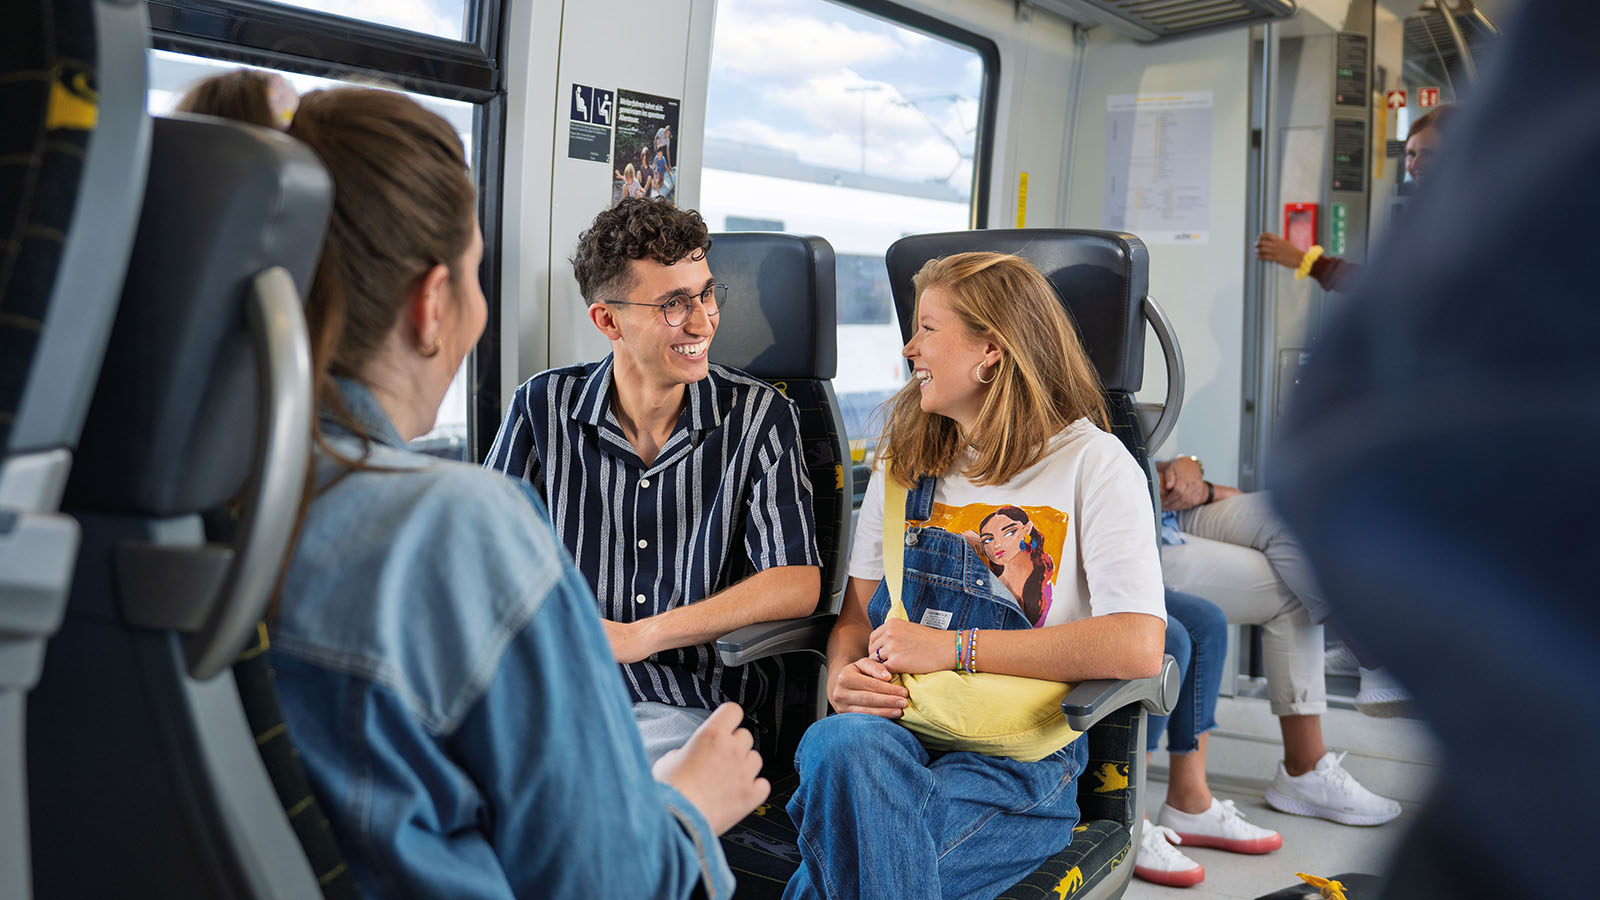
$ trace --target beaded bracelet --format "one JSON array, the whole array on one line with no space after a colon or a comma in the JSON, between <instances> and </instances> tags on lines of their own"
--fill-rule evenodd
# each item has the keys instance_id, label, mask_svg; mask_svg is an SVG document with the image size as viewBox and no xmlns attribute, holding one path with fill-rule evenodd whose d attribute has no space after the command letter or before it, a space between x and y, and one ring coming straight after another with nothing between
<instances>
[{"instance_id":1,"label":"beaded bracelet","mask_svg":"<svg viewBox=\"0 0 1600 900\"><path fill-rule=\"evenodd\" d=\"M956 656L956 663L955 670L959 672L967 671L963 657L963 640L961 630L955 632L956 638L955 642Z\"/></svg>"},{"instance_id":2,"label":"beaded bracelet","mask_svg":"<svg viewBox=\"0 0 1600 900\"><path fill-rule=\"evenodd\" d=\"M974 673L979 671L976 665L976 652L977 634L979 629L973 628L968 631L967 671Z\"/></svg>"}]
</instances>

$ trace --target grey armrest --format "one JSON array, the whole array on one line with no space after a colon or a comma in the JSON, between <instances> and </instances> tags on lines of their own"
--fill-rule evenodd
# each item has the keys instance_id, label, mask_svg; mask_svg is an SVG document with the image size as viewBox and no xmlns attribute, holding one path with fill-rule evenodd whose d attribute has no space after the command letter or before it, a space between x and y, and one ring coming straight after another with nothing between
<instances>
[{"instance_id":1,"label":"grey armrest","mask_svg":"<svg viewBox=\"0 0 1600 900\"><path fill-rule=\"evenodd\" d=\"M1100 680L1079 682L1062 702L1063 711L1070 726L1077 731L1085 731L1108 714L1131 703L1140 702L1150 714L1163 715L1170 713L1175 705L1179 688L1179 678L1176 664L1172 656L1164 656L1161 670L1156 676L1135 680Z\"/></svg>"},{"instance_id":2,"label":"grey armrest","mask_svg":"<svg viewBox=\"0 0 1600 900\"><path fill-rule=\"evenodd\" d=\"M835 613L818 613L804 618L777 620L752 624L725 634L715 642L718 653L723 665L741 665L780 654L799 651L811 651L822 657L825 653L826 641L836 617Z\"/></svg>"}]
</instances>

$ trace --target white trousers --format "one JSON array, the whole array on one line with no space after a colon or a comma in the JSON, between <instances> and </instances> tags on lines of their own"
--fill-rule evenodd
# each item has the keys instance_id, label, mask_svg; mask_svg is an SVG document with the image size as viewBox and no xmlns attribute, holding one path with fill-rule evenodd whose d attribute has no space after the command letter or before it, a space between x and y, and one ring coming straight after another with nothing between
<instances>
[{"instance_id":1,"label":"white trousers","mask_svg":"<svg viewBox=\"0 0 1600 900\"><path fill-rule=\"evenodd\" d=\"M1167 587L1203 597L1222 608L1231 624L1260 625L1264 631L1262 643L1271 709L1274 715L1319 715L1326 710L1323 628L1320 622L1327 612L1310 566L1297 542L1274 513L1266 493L1247 493L1177 513L1179 526L1188 537L1188 543L1162 546L1163 573Z\"/></svg>"}]
</instances>

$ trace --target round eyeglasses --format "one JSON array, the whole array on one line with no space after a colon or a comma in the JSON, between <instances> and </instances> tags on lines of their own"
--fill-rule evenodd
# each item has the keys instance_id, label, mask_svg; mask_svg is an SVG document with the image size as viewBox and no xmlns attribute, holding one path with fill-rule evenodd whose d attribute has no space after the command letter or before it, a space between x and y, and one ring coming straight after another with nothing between
<instances>
[{"instance_id":1,"label":"round eyeglasses","mask_svg":"<svg viewBox=\"0 0 1600 900\"><path fill-rule=\"evenodd\" d=\"M695 299L699 300L708 318L716 318L728 300L728 287L721 283L713 283L698 294L677 294L662 303L645 303L621 301L605 301L610 305L627 305L653 307L660 310L667 324L672 327L682 326L691 313Z\"/></svg>"}]
</instances>

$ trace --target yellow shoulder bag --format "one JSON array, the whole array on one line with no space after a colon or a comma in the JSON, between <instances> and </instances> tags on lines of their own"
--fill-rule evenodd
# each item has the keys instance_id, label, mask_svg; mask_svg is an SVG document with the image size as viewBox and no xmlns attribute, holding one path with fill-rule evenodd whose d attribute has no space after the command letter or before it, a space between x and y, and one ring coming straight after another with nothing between
<instances>
[{"instance_id":1,"label":"yellow shoulder bag","mask_svg":"<svg viewBox=\"0 0 1600 900\"><path fill-rule=\"evenodd\" d=\"M969 751L1032 763L1070 744L1080 733L1069 726L1060 705L1071 688L1071 684L1017 676L947 670L924 674L899 674L893 678L910 692L900 723L912 731L928 749ZM883 557L890 602L889 618L909 620L902 600L903 583L906 488L885 471Z\"/></svg>"}]
</instances>

